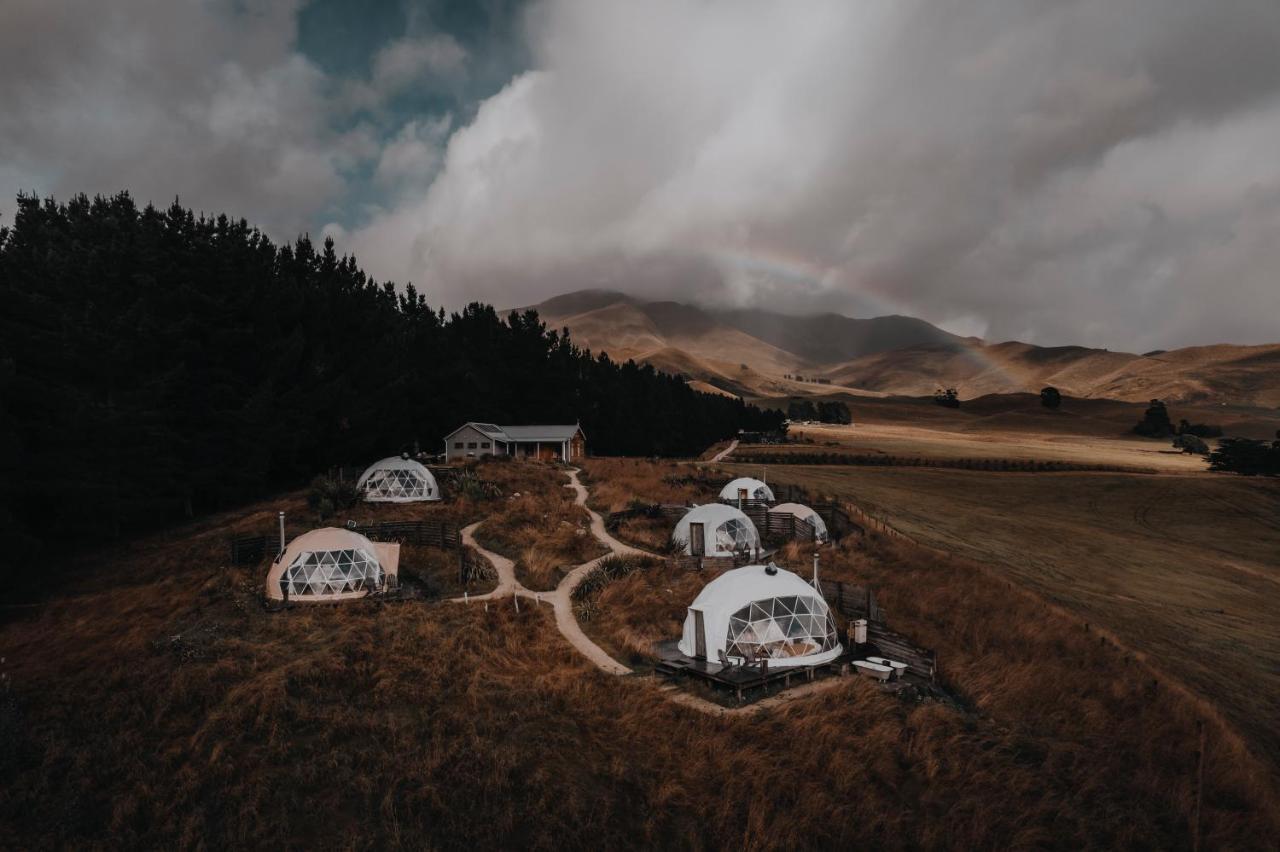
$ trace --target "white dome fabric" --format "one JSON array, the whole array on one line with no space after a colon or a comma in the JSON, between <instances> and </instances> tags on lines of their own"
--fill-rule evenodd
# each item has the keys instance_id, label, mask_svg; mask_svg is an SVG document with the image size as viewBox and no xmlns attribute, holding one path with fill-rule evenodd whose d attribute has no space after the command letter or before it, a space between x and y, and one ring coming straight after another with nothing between
<instances>
[{"instance_id":1,"label":"white dome fabric","mask_svg":"<svg viewBox=\"0 0 1280 852\"><path fill-rule=\"evenodd\" d=\"M726 572L707 584L689 607L678 649L691 658L697 655L697 613L701 613L705 639L706 659L716 662L721 651L737 662L752 659L768 658L771 667L820 665L836 659L843 650L838 640L835 624L825 600L810 584L792 572L780 569L770 576L765 565L752 565Z\"/></svg>"},{"instance_id":2,"label":"white dome fabric","mask_svg":"<svg viewBox=\"0 0 1280 852\"><path fill-rule=\"evenodd\" d=\"M741 495L740 493L744 488L746 493L745 499L773 502L775 498L774 494L767 484L758 479L747 477L742 477L730 481L720 492L719 499L727 502L736 505Z\"/></svg>"},{"instance_id":3,"label":"white dome fabric","mask_svg":"<svg viewBox=\"0 0 1280 852\"><path fill-rule=\"evenodd\" d=\"M677 523L672 535L672 541L683 548L683 553L690 554L690 524L700 523L704 524L705 556L728 556L741 552L755 552L760 546L759 534L750 518L736 508L722 504L708 504L694 507Z\"/></svg>"},{"instance_id":4,"label":"white dome fabric","mask_svg":"<svg viewBox=\"0 0 1280 852\"><path fill-rule=\"evenodd\" d=\"M398 545L376 545L358 533L341 528L323 528L306 533L293 540L273 564L267 576L267 597L277 600L336 600L360 597L383 588L388 571L395 574L395 566L384 567L384 554L398 556Z\"/></svg>"},{"instance_id":5,"label":"white dome fabric","mask_svg":"<svg viewBox=\"0 0 1280 852\"><path fill-rule=\"evenodd\" d=\"M794 503L783 503L769 509L769 513L780 512L790 514L813 525L816 540L820 542L826 542L829 537L825 521L812 509L802 504Z\"/></svg>"},{"instance_id":6,"label":"white dome fabric","mask_svg":"<svg viewBox=\"0 0 1280 852\"><path fill-rule=\"evenodd\" d=\"M415 460L398 457L391 457L379 461L368 467L358 481L357 486L367 502L395 502L433 501L441 499L437 482L427 468Z\"/></svg>"}]
</instances>

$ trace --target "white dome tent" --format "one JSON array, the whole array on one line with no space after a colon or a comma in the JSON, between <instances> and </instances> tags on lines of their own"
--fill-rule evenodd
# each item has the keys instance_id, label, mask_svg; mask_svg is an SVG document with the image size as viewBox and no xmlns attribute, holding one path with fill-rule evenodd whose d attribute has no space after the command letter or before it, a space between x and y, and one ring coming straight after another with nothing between
<instances>
[{"instance_id":1,"label":"white dome tent","mask_svg":"<svg viewBox=\"0 0 1280 852\"><path fill-rule=\"evenodd\" d=\"M356 599L385 589L390 578L397 577L400 545L395 543L375 543L351 530L330 527L314 530L295 538L273 563L266 579L266 594L269 599L303 602L326 602Z\"/></svg>"},{"instance_id":2,"label":"white dome tent","mask_svg":"<svg viewBox=\"0 0 1280 852\"><path fill-rule=\"evenodd\" d=\"M440 500L440 492L435 478L425 466L415 460L399 456L379 460L367 468L358 481L357 487L367 502L391 502L395 503Z\"/></svg>"},{"instance_id":3,"label":"white dome tent","mask_svg":"<svg viewBox=\"0 0 1280 852\"><path fill-rule=\"evenodd\" d=\"M744 552L756 553L760 546L760 537L752 520L738 509L724 504L708 504L694 507L679 520L672 534L672 542L681 546L685 555L728 556ZM695 525L701 525L702 541L697 541Z\"/></svg>"},{"instance_id":4,"label":"white dome tent","mask_svg":"<svg viewBox=\"0 0 1280 852\"><path fill-rule=\"evenodd\" d=\"M775 498L774 493L766 483L758 479L747 477L740 477L731 481L723 487L719 495L719 500L736 506L740 500L773 502Z\"/></svg>"},{"instance_id":5,"label":"white dome tent","mask_svg":"<svg viewBox=\"0 0 1280 852\"><path fill-rule=\"evenodd\" d=\"M824 520L815 510L802 504L794 503L783 503L769 509L769 514L782 513L791 515L799 520L804 521L811 525L814 530L814 540L821 543L829 541L829 534Z\"/></svg>"},{"instance_id":6,"label":"white dome tent","mask_svg":"<svg viewBox=\"0 0 1280 852\"><path fill-rule=\"evenodd\" d=\"M812 666L832 662L842 653L834 620L822 595L800 576L773 565L751 565L726 572L707 584L689 607L678 648L686 656L716 661L722 652L735 662L768 659L770 667Z\"/></svg>"}]
</instances>

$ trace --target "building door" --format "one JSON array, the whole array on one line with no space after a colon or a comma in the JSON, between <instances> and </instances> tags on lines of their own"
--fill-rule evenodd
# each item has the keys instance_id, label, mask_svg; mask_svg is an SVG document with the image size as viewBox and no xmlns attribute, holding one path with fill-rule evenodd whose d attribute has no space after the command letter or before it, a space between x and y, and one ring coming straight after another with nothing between
<instances>
[{"instance_id":1,"label":"building door","mask_svg":"<svg viewBox=\"0 0 1280 852\"><path fill-rule=\"evenodd\" d=\"M703 660L707 660L704 614L701 610L693 609L689 609L693 613L695 624L695 658Z\"/></svg>"},{"instance_id":2,"label":"building door","mask_svg":"<svg viewBox=\"0 0 1280 852\"><path fill-rule=\"evenodd\" d=\"M689 540L690 544L690 555L698 557L705 556L705 524L691 521L690 526Z\"/></svg>"}]
</instances>

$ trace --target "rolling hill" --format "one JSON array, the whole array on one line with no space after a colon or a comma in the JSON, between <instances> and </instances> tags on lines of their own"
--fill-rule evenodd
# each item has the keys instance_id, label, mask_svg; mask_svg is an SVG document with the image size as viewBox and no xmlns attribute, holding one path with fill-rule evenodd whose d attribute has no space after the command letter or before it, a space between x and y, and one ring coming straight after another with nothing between
<instances>
[{"instance_id":1,"label":"rolling hill","mask_svg":"<svg viewBox=\"0 0 1280 852\"><path fill-rule=\"evenodd\" d=\"M1253 346L1215 345L1139 354L1076 346L1046 347L1015 341L996 343L956 336L914 317L894 316L857 319L830 313L796 316L755 309L715 309L669 301L649 301L608 290L584 290L552 298L533 307L551 327L568 328L577 344L612 357L646 362L731 394L753 399L838 392L867 396L929 396L938 386L956 387L967 400L981 395L1032 392L1051 384L1068 396L1140 402L1158 397L1173 402L1216 402L1273 408L1280 405L1280 344Z\"/></svg>"}]
</instances>

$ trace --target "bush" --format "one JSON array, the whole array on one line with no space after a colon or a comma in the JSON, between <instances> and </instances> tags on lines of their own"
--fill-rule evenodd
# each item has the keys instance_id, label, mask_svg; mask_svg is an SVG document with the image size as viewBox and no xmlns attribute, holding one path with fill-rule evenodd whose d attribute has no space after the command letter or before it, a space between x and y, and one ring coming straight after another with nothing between
<instances>
[{"instance_id":1,"label":"bush","mask_svg":"<svg viewBox=\"0 0 1280 852\"><path fill-rule=\"evenodd\" d=\"M1173 439L1172 446L1180 450L1184 453L1206 455L1209 453L1209 448L1205 442L1200 438L1193 434L1185 433L1181 433Z\"/></svg>"},{"instance_id":2,"label":"bush","mask_svg":"<svg viewBox=\"0 0 1280 852\"><path fill-rule=\"evenodd\" d=\"M1217 425L1201 424L1194 424L1190 423L1185 419L1181 419L1177 429L1177 435L1190 435L1202 438L1217 438L1222 436L1223 432L1222 428Z\"/></svg>"},{"instance_id":3,"label":"bush","mask_svg":"<svg viewBox=\"0 0 1280 852\"><path fill-rule=\"evenodd\" d=\"M1061 394L1055 387L1047 386L1040 391L1040 398L1042 406L1052 410L1056 410L1060 407L1062 399Z\"/></svg>"},{"instance_id":4,"label":"bush","mask_svg":"<svg viewBox=\"0 0 1280 852\"><path fill-rule=\"evenodd\" d=\"M960 408L960 402L957 389L953 387L945 389L938 389L935 393L934 398L934 402L941 406L951 408Z\"/></svg>"},{"instance_id":5,"label":"bush","mask_svg":"<svg viewBox=\"0 0 1280 852\"><path fill-rule=\"evenodd\" d=\"M360 500L361 496L354 482L347 481L326 475L317 477L312 480L306 499L308 507L316 512L319 520L323 521L338 511L352 506Z\"/></svg>"}]
</instances>

